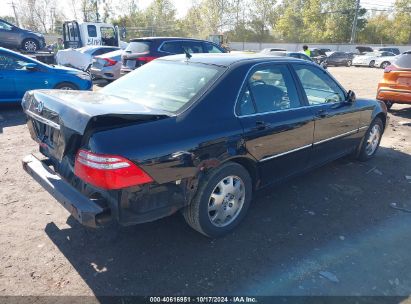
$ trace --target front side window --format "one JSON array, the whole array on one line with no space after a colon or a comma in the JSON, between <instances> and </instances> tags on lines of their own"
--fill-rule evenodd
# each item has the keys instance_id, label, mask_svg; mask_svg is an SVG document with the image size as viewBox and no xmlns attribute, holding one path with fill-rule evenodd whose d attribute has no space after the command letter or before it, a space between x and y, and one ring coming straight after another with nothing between
<instances>
[{"instance_id":1,"label":"front side window","mask_svg":"<svg viewBox=\"0 0 411 304\"><path fill-rule=\"evenodd\" d=\"M94 25L87 25L88 36L91 37L97 37L97 33L96 26Z\"/></svg>"},{"instance_id":2,"label":"front side window","mask_svg":"<svg viewBox=\"0 0 411 304\"><path fill-rule=\"evenodd\" d=\"M297 108L301 106L295 85L290 73L286 65L276 65L268 68L259 69L253 72L247 82L246 87L238 102L236 111L238 115L242 116L257 113L264 113L295 108Z\"/></svg>"},{"instance_id":3,"label":"front side window","mask_svg":"<svg viewBox=\"0 0 411 304\"><path fill-rule=\"evenodd\" d=\"M28 62L19 58L5 54L0 54L0 70L24 70L26 67L26 65Z\"/></svg>"},{"instance_id":4,"label":"front side window","mask_svg":"<svg viewBox=\"0 0 411 304\"><path fill-rule=\"evenodd\" d=\"M12 26L4 22L1 22L0 20L0 30L10 31L12 30Z\"/></svg>"},{"instance_id":5,"label":"front side window","mask_svg":"<svg viewBox=\"0 0 411 304\"><path fill-rule=\"evenodd\" d=\"M102 41L102 45L110 46L114 46L117 44L116 37L115 33L114 28L110 27L101 27L100 29Z\"/></svg>"},{"instance_id":6,"label":"front side window","mask_svg":"<svg viewBox=\"0 0 411 304\"><path fill-rule=\"evenodd\" d=\"M223 68L214 66L196 63L176 62L170 62L162 60L156 60L139 68L102 89L103 93L123 98L135 103L142 104L150 108L176 113L184 108L189 106L196 96L205 90L224 70Z\"/></svg>"},{"instance_id":7,"label":"front side window","mask_svg":"<svg viewBox=\"0 0 411 304\"><path fill-rule=\"evenodd\" d=\"M205 49L207 53L222 53L222 51L214 45L209 43L204 43Z\"/></svg>"},{"instance_id":8,"label":"front side window","mask_svg":"<svg viewBox=\"0 0 411 304\"><path fill-rule=\"evenodd\" d=\"M306 94L308 101L310 105L316 105L320 104L337 102L341 102L345 100L345 93L331 77L323 70L314 66L302 65L297 65L294 66L297 74L301 82L303 88Z\"/></svg>"}]
</instances>

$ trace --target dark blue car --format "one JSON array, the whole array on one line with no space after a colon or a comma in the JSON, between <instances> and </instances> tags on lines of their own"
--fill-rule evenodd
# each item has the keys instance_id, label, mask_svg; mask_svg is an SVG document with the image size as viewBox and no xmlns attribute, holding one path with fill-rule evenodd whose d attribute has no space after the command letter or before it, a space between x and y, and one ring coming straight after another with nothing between
<instances>
[{"instance_id":1,"label":"dark blue car","mask_svg":"<svg viewBox=\"0 0 411 304\"><path fill-rule=\"evenodd\" d=\"M25 92L29 90L38 89L53 89L76 90L89 90L92 86L92 82L88 73L74 69L60 66L49 66L36 60L13 51L8 50L4 48L0 48L0 103L5 102L20 102Z\"/></svg>"}]
</instances>

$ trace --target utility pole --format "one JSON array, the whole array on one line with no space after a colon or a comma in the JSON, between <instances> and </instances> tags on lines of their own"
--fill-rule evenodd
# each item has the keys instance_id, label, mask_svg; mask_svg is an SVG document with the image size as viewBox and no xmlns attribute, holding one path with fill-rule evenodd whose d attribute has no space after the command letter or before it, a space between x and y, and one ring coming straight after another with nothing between
<instances>
[{"instance_id":1,"label":"utility pole","mask_svg":"<svg viewBox=\"0 0 411 304\"><path fill-rule=\"evenodd\" d=\"M356 38L357 28L358 14L360 6L360 0L356 0L356 4L355 13L353 24L351 36L350 43L353 44L355 43Z\"/></svg>"},{"instance_id":2,"label":"utility pole","mask_svg":"<svg viewBox=\"0 0 411 304\"><path fill-rule=\"evenodd\" d=\"M16 6L13 0L11 3L11 7L12 6L15 18L15 20L17 27L21 26L19 24L18 17L16 11Z\"/></svg>"}]
</instances>

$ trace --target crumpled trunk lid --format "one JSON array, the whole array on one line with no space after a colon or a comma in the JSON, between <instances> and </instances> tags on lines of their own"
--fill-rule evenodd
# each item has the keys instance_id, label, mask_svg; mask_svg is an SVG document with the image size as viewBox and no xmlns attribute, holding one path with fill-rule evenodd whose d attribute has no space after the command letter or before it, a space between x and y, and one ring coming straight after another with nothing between
<instances>
[{"instance_id":1,"label":"crumpled trunk lid","mask_svg":"<svg viewBox=\"0 0 411 304\"><path fill-rule=\"evenodd\" d=\"M22 102L22 107L28 118L28 125L32 138L40 143L40 151L47 156L60 161L68 151L76 152L80 144L84 144L84 137L88 136L95 130L103 128L114 128L133 123L139 123L156 120L169 117L169 113L151 109L140 104L134 103L126 99L96 92L82 91L44 90L29 91L25 95Z\"/></svg>"}]
</instances>

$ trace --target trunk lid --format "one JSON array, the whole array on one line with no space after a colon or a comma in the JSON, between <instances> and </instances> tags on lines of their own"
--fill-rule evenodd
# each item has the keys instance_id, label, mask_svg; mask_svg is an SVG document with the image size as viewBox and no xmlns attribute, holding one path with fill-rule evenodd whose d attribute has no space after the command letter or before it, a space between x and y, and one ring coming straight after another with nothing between
<instances>
[{"instance_id":1,"label":"trunk lid","mask_svg":"<svg viewBox=\"0 0 411 304\"><path fill-rule=\"evenodd\" d=\"M68 151L76 152L83 141L84 137L89 136L95 130L106 128L114 128L134 123L139 123L161 119L171 116L169 113L151 109L143 105L135 103L123 98L96 92L82 91L44 90L29 91L25 95L22 102L22 107L28 118L28 125L32 138L40 143L40 151L47 156L60 161Z\"/></svg>"}]
</instances>

